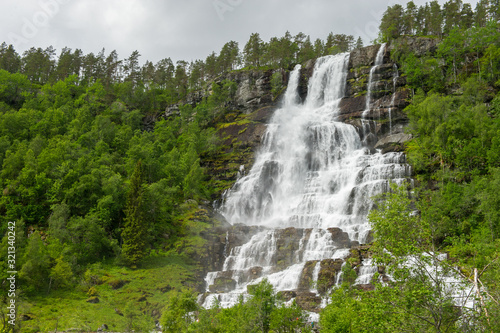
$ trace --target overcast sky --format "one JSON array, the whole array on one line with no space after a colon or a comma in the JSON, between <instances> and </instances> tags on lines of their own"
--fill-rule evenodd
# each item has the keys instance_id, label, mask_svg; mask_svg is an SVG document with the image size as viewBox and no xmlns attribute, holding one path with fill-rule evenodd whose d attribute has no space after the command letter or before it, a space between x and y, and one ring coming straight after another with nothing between
<instances>
[{"instance_id":1,"label":"overcast sky","mask_svg":"<svg viewBox=\"0 0 500 333\"><path fill-rule=\"evenodd\" d=\"M268 41L270 37L282 37L287 30L293 35L302 32L313 39L320 38L325 39L329 32L361 36L366 44L377 37L379 21L387 7L399 2L404 5L407 1L385 0L160 0L0 0L0 40L14 45L19 54L31 47L46 47L52 45L59 53L62 47L79 48L85 53L97 53L104 47L107 55L112 49L117 51L120 58L127 58L135 49L141 53L141 62L148 60L155 62L169 56L173 61L203 59L213 51L218 52L226 42L233 40L238 42L241 50L251 33L258 32L263 40ZM426 0L413 0L418 5L425 4ZM474 8L478 1L469 1Z\"/></svg>"}]
</instances>

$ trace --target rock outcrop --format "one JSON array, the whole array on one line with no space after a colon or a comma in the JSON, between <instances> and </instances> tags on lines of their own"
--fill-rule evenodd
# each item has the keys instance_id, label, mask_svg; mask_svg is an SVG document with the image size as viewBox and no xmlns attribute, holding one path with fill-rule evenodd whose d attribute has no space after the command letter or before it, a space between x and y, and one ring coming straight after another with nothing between
<instances>
[{"instance_id":1,"label":"rock outcrop","mask_svg":"<svg viewBox=\"0 0 500 333\"><path fill-rule=\"evenodd\" d=\"M398 65L391 60L390 53L390 46L373 45L353 51L350 58L346 89L346 93L340 104L340 113L338 120L348 123L356 127L363 140L369 147L378 149L377 143L384 139L384 148L386 152L401 150L407 136L401 137L396 142L390 141L392 136L396 134L403 134L403 129L407 124L407 118L403 111L408 104L409 92L406 86L406 78L399 76ZM374 61L380 47L384 47L382 65L374 67ZM371 77L370 82L370 73L373 69ZM367 126L371 131L366 131Z\"/></svg>"}]
</instances>

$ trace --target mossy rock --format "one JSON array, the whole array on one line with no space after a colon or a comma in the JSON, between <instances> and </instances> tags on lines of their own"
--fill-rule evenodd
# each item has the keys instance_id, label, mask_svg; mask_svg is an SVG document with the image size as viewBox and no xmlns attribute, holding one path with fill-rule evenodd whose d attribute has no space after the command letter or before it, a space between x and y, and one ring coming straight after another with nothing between
<instances>
[{"instance_id":1,"label":"mossy rock","mask_svg":"<svg viewBox=\"0 0 500 333\"><path fill-rule=\"evenodd\" d=\"M97 296L93 296L89 298L85 301L88 303L90 303L95 304L100 302L99 298Z\"/></svg>"},{"instance_id":2,"label":"mossy rock","mask_svg":"<svg viewBox=\"0 0 500 333\"><path fill-rule=\"evenodd\" d=\"M119 289L125 285L125 284L129 282L121 279L113 279L109 281L108 284L113 290Z\"/></svg>"},{"instance_id":3,"label":"mossy rock","mask_svg":"<svg viewBox=\"0 0 500 333\"><path fill-rule=\"evenodd\" d=\"M91 297L93 296L97 296L98 294L98 292L96 288L95 287L91 287L87 292L87 295Z\"/></svg>"}]
</instances>

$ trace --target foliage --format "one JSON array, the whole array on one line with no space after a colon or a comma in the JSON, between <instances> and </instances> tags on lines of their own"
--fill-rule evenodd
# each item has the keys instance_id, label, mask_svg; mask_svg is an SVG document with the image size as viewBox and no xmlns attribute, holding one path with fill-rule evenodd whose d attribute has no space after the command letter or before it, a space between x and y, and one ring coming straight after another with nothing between
<instances>
[{"instance_id":1,"label":"foliage","mask_svg":"<svg viewBox=\"0 0 500 333\"><path fill-rule=\"evenodd\" d=\"M309 328L306 325L307 316L303 310L299 308L295 302L290 305L286 305L279 300L271 284L264 278L260 283L250 286L249 291L250 297L245 301L241 295L237 304L229 308L221 308L219 303L215 302L210 309L199 308L197 314L193 313L187 321L191 323L186 331L191 332L281 332L309 332ZM179 305L174 304L174 300L179 304L180 301L178 297L169 302L169 304L162 317L163 323L176 327L176 329L180 329L186 320L186 314L189 310L194 311L195 308L189 306L189 302L182 306L185 310L178 310ZM192 299L189 292L183 292L182 295L187 295L188 299Z\"/></svg>"},{"instance_id":2,"label":"foliage","mask_svg":"<svg viewBox=\"0 0 500 333\"><path fill-rule=\"evenodd\" d=\"M280 72L275 72L271 77L271 91L274 97L276 97L282 92L283 86L283 80L282 73Z\"/></svg>"},{"instance_id":3,"label":"foliage","mask_svg":"<svg viewBox=\"0 0 500 333\"><path fill-rule=\"evenodd\" d=\"M175 293L171 295L163 313L160 322L165 332L186 332L189 326L194 320L194 316L193 312L197 310L198 306L195 294L188 290L181 292Z\"/></svg>"},{"instance_id":4,"label":"foliage","mask_svg":"<svg viewBox=\"0 0 500 333\"><path fill-rule=\"evenodd\" d=\"M124 259L129 265L134 266L141 261L145 254L145 247L148 242L146 238L147 232L147 225L144 217L143 210L142 167L141 161L139 160L131 177L130 183L130 187L128 195L127 202L125 209L125 223L122 235L123 242L122 247L122 255Z\"/></svg>"},{"instance_id":5,"label":"foliage","mask_svg":"<svg viewBox=\"0 0 500 333\"><path fill-rule=\"evenodd\" d=\"M399 37L403 35L434 36L438 36L447 35L458 28L464 29L469 29L473 27L480 28L485 26L490 22L498 22L499 16L496 4L483 0L479 2L474 11L469 3L464 3L460 0L449 0L441 6L438 1L433 1L417 7L413 1L409 1L404 8L401 4L396 4L387 8L382 17L380 25L380 39L383 41L388 41Z\"/></svg>"}]
</instances>

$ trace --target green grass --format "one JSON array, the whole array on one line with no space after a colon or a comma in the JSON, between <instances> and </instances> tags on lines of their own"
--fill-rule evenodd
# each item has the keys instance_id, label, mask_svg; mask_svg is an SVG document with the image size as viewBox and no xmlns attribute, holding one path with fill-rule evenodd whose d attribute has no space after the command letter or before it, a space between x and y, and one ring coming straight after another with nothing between
<instances>
[{"instance_id":1,"label":"green grass","mask_svg":"<svg viewBox=\"0 0 500 333\"><path fill-rule=\"evenodd\" d=\"M110 331L124 331L129 329L131 322L139 326L135 329L142 327L150 329L154 328L154 320L158 319L172 289L180 289L187 284L193 283L195 268L186 257L172 252L156 254L146 259L140 268L134 270L129 268L116 266L111 263L103 265L99 268L94 270L99 276L102 283L94 286L100 303L93 304L86 301L89 297L87 293L89 286L82 282L72 290L60 290L52 291L49 295L45 292L30 296L28 300L22 301L19 313L28 315L33 319L22 322L22 332L53 332L57 326L58 331L74 329L80 331L96 331L102 324L106 324ZM123 286L114 290L109 282L122 280L126 282Z\"/></svg>"}]
</instances>

